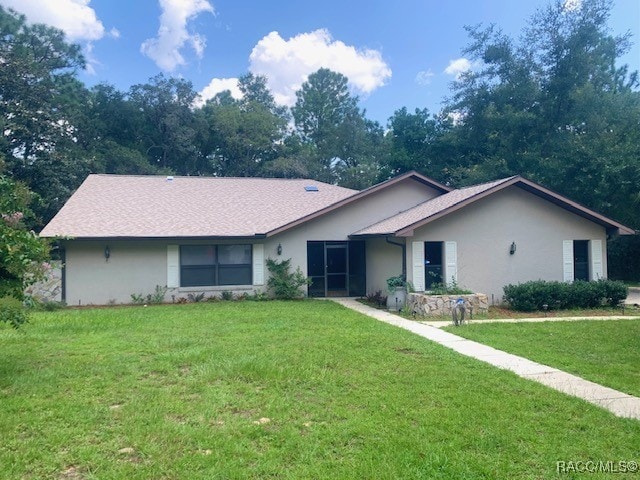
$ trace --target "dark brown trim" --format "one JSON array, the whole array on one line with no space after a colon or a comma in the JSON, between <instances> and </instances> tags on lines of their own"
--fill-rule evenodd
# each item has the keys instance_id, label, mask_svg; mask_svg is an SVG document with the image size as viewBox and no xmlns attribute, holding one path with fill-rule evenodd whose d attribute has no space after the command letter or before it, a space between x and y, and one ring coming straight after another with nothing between
<instances>
[{"instance_id":1,"label":"dark brown trim","mask_svg":"<svg viewBox=\"0 0 640 480\"><path fill-rule=\"evenodd\" d=\"M317 211L266 233L266 237L270 237L328 213L359 200L379 191L390 187L409 178L413 179L442 193L448 193L452 189L415 171L411 171L375 185Z\"/></svg>"}]
</instances>

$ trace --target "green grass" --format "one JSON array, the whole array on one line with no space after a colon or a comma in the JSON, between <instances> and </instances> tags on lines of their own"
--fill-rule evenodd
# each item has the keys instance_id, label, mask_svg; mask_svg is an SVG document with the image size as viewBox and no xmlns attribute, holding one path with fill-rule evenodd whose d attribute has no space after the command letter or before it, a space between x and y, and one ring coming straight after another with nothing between
<instances>
[{"instance_id":1,"label":"green grass","mask_svg":"<svg viewBox=\"0 0 640 480\"><path fill-rule=\"evenodd\" d=\"M453 333L538 362L572 373L597 383L640 397L640 318L633 320L601 321L593 320L562 322L473 324L460 327L447 327L444 329Z\"/></svg>"},{"instance_id":2,"label":"green grass","mask_svg":"<svg viewBox=\"0 0 640 480\"><path fill-rule=\"evenodd\" d=\"M640 421L617 418L607 411L458 354L412 334L352 312L328 301L226 303L173 306L70 310L36 314L22 333L0 328L0 434L0 479L128 479L305 478L544 479L556 476L556 461L638 460L640 440Z\"/></svg>"}]
</instances>

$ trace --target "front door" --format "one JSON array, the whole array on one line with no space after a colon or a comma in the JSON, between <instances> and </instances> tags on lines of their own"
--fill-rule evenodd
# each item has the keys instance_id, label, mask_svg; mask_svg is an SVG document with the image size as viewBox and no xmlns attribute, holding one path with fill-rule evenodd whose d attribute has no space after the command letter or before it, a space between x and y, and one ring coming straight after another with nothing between
<instances>
[{"instance_id":1,"label":"front door","mask_svg":"<svg viewBox=\"0 0 640 480\"><path fill-rule=\"evenodd\" d=\"M307 245L308 275L311 281L309 288L309 297L354 296L363 296L366 292L365 277L365 250L363 241L309 241Z\"/></svg>"}]
</instances>

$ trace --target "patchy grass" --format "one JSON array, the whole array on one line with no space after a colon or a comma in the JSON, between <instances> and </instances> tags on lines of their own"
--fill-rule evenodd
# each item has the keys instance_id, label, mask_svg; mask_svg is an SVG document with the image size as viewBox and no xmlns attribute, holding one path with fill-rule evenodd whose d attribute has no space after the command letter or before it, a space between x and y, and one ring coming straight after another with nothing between
<instances>
[{"instance_id":1,"label":"patchy grass","mask_svg":"<svg viewBox=\"0 0 640 480\"><path fill-rule=\"evenodd\" d=\"M0 432L0 479L72 479L316 478L541 479L556 476L556 461L637 460L640 441L640 421L618 418L597 407L455 353L412 334L368 318L327 301L229 303L39 312L21 333L0 327Z\"/></svg>"},{"instance_id":2,"label":"patchy grass","mask_svg":"<svg viewBox=\"0 0 640 480\"><path fill-rule=\"evenodd\" d=\"M640 338L640 318L633 320L613 320L601 321L593 320L562 322L472 324L461 327L447 327L444 329L456 334L494 347L577 375L600 384L640 397L640 358L638 342Z\"/></svg>"}]
</instances>

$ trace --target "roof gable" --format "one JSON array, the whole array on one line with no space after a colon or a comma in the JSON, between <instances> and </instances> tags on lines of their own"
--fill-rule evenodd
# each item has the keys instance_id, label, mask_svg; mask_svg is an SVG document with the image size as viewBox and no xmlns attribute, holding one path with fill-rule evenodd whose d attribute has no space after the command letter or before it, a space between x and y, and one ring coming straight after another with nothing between
<instances>
[{"instance_id":1,"label":"roof gable","mask_svg":"<svg viewBox=\"0 0 640 480\"><path fill-rule=\"evenodd\" d=\"M450 188L415 171L411 171L358 192L353 195L308 215L295 220L272 231L268 232L268 236L274 235L282 232L306 222L327 214L338 209L354 202L363 200L372 195L382 190L387 189L402 182L412 180L431 188L442 194L449 192Z\"/></svg>"},{"instance_id":2,"label":"roof gable","mask_svg":"<svg viewBox=\"0 0 640 480\"><path fill-rule=\"evenodd\" d=\"M520 176L514 176L492 182L451 191L379 222L352 234L352 237L389 235L400 236L411 236L415 229L460 209L485 197L511 186L516 186L555 204L573 213L605 227L608 231L623 234L635 234L634 230L585 207Z\"/></svg>"}]
</instances>

